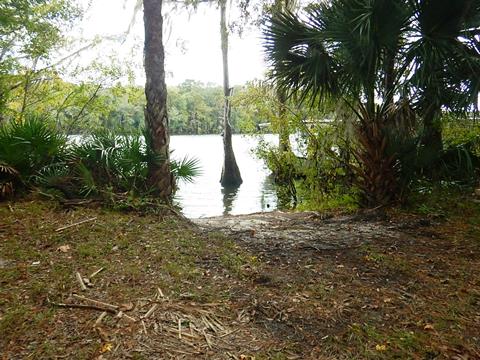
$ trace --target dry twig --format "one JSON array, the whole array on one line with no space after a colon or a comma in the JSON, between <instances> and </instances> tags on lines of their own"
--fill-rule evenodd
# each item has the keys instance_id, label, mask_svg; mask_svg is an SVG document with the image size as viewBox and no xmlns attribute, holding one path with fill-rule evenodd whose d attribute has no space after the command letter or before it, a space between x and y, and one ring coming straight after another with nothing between
<instances>
[{"instance_id":1,"label":"dry twig","mask_svg":"<svg viewBox=\"0 0 480 360\"><path fill-rule=\"evenodd\" d=\"M71 308L88 309L100 311L105 312L116 313L116 311L115 310L94 305L82 304L74 304L58 303L52 302L48 300L49 304L53 306L65 308Z\"/></svg>"},{"instance_id":2,"label":"dry twig","mask_svg":"<svg viewBox=\"0 0 480 360\"><path fill-rule=\"evenodd\" d=\"M145 319L151 316L155 310L158 306L158 305L156 302L147 312L142 318Z\"/></svg>"},{"instance_id":3,"label":"dry twig","mask_svg":"<svg viewBox=\"0 0 480 360\"><path fill-rule=\"evenodd\" d=\"M107 307L115 311L119 309L119 307L115 305L107 303L93 299L88 298L80 295L74 294L72 296L80 300L86 301L100 306Z\"/></svg>"},{"instance_id":4,"label":"dry twig","mask_svg":"<svg viewBox=\"0 0 480 360\"><path fill-rule=\"evenodd\" d=\"M212 349L212 345L210 340L209 340L208 336L205 331L206 330L202 330L203 335L209 348Z\"/></svg>"},{"instance_id":5,"label":"dry twig","mask_svg":"<svg viewBox=\"0 0 480 360\"><path fill-rule=\"evenodd\" d=\"M103 319L107 314L107 312L105 311L103 312L102 312L100 316L97 319L94 324L94 327L96 327L100 325Z\"/></svg>"},{"instance_id":6,"label":"dry twig","mask_svg":"<svg viewBox=\"0 0 480 360\"><path fill-rule=\"evenodd\" d=\"M89 277L89 279L91 279L95 276L97 275L104 270L104 267L101 267L101 268L92 273Z\"/></svg>"},{"instance_id":7,"label":"dry twig","mask_svg":"<svg viewBox=\"0 0 480 360\"><path fill-rule=\"evenodd\" d=\"M84 282L80 273L78 272L76 272L76 277L80 285L82 291L86 291L87 289L87 288Z\"/></svg>"},{"instance_id":8,"label":"dry twig","mask_svg":"<svg viewBox=\"0 0 480 360\"><path fill-rule=\"evenodd\" d=\"M59 232L68 229L72 227L78 226L86 223L89 222L93 221L97 219L97 217L93 217L93 218L86 219L76 223L64 226L57 229L54 231Z\"/></svg>"},{"instance_id":9,"label":"dry twig","mask_svg":"<svg viewBox=\"0 0 480 360\"><path fill-rule=\"evenodd\" d=\"M157 288L158 292L158 296L156 297L160 296L158 297L164 298L164 294L160 287Z\"/></svg>"}]
</instances>

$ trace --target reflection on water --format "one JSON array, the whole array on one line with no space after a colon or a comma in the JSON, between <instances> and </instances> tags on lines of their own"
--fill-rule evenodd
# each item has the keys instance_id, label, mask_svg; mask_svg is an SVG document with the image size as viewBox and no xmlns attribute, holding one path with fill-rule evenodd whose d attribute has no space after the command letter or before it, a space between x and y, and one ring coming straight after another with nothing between
<instances>
[{"instance_id":1,"label":"reflection on water","mask_svg":"<svg viewBox=\"0 0 480 360\"><path fill-rule=\"evenodd\" d=\"M199 159L202 172L201 176L197 177L194 183L180 183L176 198L187 217L193 218L224 215L229 214L242 214L263 211L271 211L277 208L277 198L274 186L269 177L269 172L262 161L253 156L251 152L256 146L258 141L255 137L239 135L233 135L233 145L237 162L243 179L242 185L238 188L234 189L222 187L219 183L223 161L223 146L222 137L218 135L180 135L171 137L171 147L174 151L172 156L178 160L186 155L195 157ZM275 143L276 137L272 135L265 135L265 140Z\"/></svg>"},{"instance_id":2,"label":"reflection on water","mask_svg":"<svg viewBox=\"0 0 480 360\"><path fill-rule=\"evenodd\" d=\"M227 215L231 213L233 206L233 204L235 200L238 193L239 187L222 187L221 191L223 196L223 204L224 208L223 215Z\"/></svg>"}]
</instances>

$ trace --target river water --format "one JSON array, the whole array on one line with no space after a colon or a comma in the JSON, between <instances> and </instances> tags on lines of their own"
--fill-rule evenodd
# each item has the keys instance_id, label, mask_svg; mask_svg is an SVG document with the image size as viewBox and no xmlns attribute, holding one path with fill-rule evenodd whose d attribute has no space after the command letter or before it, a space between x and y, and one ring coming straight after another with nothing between
<instances>
[{"instance_id":1,"label":"river water","mask_svg":"<svg viewBox=\"0 0 480 360\"><path fill-rule=\"evenodd\" d=\"M269 172L261 160L257 159L251 152L259 142L257 137L243 135L233 135L233 146L237 162L244 182L238 189L232 190L224 189L219 183L223 161L223 138L219 135L173 135L171 139L172 158L181 159L186 155L199 159L202 174L191 183L180 182L175 198L176 202L181 206L184 214L190 218L209 217L230 214L243 214L264 211L271 211L277 208L277 196L269 176ZM272 135L264 135L264 139L271 143L276 143L276 137Z\"/></svg>"}]
</instances>

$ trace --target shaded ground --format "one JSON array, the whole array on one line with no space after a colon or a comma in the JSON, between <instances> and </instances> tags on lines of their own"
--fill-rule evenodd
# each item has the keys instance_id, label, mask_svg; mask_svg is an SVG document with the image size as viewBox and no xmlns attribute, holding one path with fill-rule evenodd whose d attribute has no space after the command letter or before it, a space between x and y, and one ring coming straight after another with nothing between
<instances>
[{"instance_id":1,"label":"shaded ground","mask_svg":"<svg viewBox=\"0 0 480 360\"><path fill-rule=\"evenodd\" d=\"M48 203L21 203L0 205L0 352L5 359L47 358L164 359L174 358L237 359L348 359L356 358L480 359L480 209L478 203L460 202L449 220L392 213L379 217L372 213L353 216L324 217L314 213L277 213L197 220L198 227L175 217L120 213L88 208L67 209ZM77 271L91 286L82 291L76 275Z\"/></svg>"}]
</instances>

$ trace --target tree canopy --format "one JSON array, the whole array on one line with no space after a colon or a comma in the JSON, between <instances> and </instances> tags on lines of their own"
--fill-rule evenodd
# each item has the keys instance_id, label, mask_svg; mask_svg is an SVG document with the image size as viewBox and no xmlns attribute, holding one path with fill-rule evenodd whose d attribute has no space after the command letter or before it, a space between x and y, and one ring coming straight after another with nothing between
<instances>
[{"instance_id":1,"label":"tree canopy","mask_svg":"<svg viewBox=\"0 0 480 360\"><path fill-rule=\"evenodd\" d=\"M0 115L11 90L23 84L12 78L12 74L17 74L26 68L38 70L37 66L43 67L47 66L53 50L61 46L63 42L65 31L68 27L80 14L80 10L72 0L8 0L0 2Z\"/></svg>"}]
</instances>

